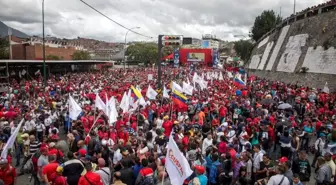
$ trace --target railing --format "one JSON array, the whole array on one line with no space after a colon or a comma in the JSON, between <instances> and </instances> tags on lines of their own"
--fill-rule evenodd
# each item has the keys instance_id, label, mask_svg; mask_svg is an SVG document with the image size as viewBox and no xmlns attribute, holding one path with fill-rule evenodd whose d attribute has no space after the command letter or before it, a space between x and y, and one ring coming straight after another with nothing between
<instances>
[{"instance_id":1,"label":"railing","mask_svg":"<svg viewBox=\"0 0 336 185\"><path fill-rule=\"evenodd\" d=\"M328 4L303 12L297 13L296 15L292 15L289 17L283 20L281 24L276 25L276 28L274 28L270 31L265 34L256 42L254 46L256 45L268 36L275 32L276 30L281 28L287 25L295 22L299 20L306 19L304 18L315 16L324 13L334 10L336 10L336 2L331 3L333 4Z\"/></svg>"}]
</instances>

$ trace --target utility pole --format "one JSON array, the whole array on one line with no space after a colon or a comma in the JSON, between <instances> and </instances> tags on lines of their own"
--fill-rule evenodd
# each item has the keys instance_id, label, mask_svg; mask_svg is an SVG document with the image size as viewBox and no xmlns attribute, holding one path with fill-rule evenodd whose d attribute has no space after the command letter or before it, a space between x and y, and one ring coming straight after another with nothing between
<instances>
[{"instance_id":1,"label":"utility pole","mask_svg":"<svg viewBox=\"0 0 336 185\"><path fill-rule=\"evenodd\" d=\"M46 68L45 53L45 32L44 17L44 0L42 0L42 27L43 37L42 35L43 39L42 37L43 47L42 45L43 49L42 47L43 53L43 71L44 85L44 89L46 86L47 81L46 76Z\"/></svg>"},{"instance_id":2,"label":"utility pole","mask_svg":"<svg viewBox=\"0 0 336 185\"><path fill-rule=\"evenodd\" d=\"M282 11L282 7L280 5L280 10L279 15L281 18Z\"/></svg>"},{"instance_id":3,"label":"utility pole","mask_svg":"<svg viewBox=\"0 0 336 185\"><path fill-rule=\"evenodd\" d=\"M157 85L158 87L156 88L161 89L162 85L161 80L162 71L161 70L161 66L162 46L163 48L162 43L162 39L163 35L159 35L158 38L158 58L157 62L158 72L158 81Z\"/></svg>"},{"instance_id":4,"label":"utility pole","mask_svg":"<svg viewBox=\"0 0 336 185\"><path fill-rule=\"evenodd\" d=\"M294 0L294 8L293 13L295 16L296 12L296 0Z\"/></svg>"}]
</instances>

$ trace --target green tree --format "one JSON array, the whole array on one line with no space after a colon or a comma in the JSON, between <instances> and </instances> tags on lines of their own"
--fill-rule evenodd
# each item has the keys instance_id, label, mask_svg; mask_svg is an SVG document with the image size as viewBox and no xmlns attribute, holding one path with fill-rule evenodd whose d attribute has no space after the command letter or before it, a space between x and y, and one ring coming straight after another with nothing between
<instances>
[{"instance_id":1,"label":"green tree","mask_svg":"<svg viewBox=\"0 0 336 185\"><path fill-rule=\"evenodd\" d=\"M252 42L248 40L240 40L236 42L235 43L234 48L238 56L240 56L240 57L244 62L248 61L249 58L252 50L253 46Z\"/></svg>"},{"instance_id":2,"label":"green tree","mask_svg":"<svg viewBox=\"0 0 336 185\"><path fill-rule=\"evenodd\" d=\"M262 36L276 27L276 25L282 22L282 18L278 15L277 16L273 10L265 10L267 11L263 11L262 14L256 17L254 24L252 27L251 33L250 36L256 41L258 41Z\"/></svg>"},{"instance_id":3,"label":"green tree","mask_svg":"<svg viewBox=\"0 0 336 185\"><path fill-rule=\"evenodd\" d=\"M91 58L89 52L85 51L75 51L72 56L72 60L90 60Z\"/></svg>"},{"instance_id":4,"label":"green tree","mask_svg":"<svg viewBox=\"0 0 336 185\"><path fill-rule=\"evenodd\" d=\"M0 36L0 59L9 59L9 43L7 38L3 37Z\"/></svg>"},{"instance_id":5,"label":"green tree","mask_svg":"<svg viewBox=\"0 0 336 185\"><path fill-rule=\"evenodd\" d=\"M61 58L55 55L49 55L45 58L48 60L60 60Z\"/></svg>"},{"instance_id":6,"label":"green tree","mask_svg":"<svg viewBox=\"0 0 336 185\"><path fill-rule=\"evenodd\" d=\"M135 43L135 44L128 46L127 50L126 51L126 56L128 56L128 58L131 58L140 62L149 63L153 63L157 60L158 56L158 49L157 44L153 43Z\"/></svg>"}]
</instances>

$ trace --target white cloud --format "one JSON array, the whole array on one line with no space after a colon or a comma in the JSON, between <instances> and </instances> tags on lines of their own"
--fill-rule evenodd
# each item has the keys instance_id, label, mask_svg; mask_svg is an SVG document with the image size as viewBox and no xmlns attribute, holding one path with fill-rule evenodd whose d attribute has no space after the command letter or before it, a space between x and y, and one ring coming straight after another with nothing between
<instances>
[{"instance_id":1,"label":"white cloud","mask_svg":"<svg viewBox=\"0 0 336 185\"><path fill-rule=\"evenodd\" d=\"M272 9L279 14L281 6L283 16L287 18L293 11L293 0L188 0L84 0L114 20L129 28L138 26L141 27L137 32L156 38L158 34L179 34L199 38L204 34L213 34L222 39L229 40L234 40L233 35L248 35L250 28L254 22L254 18L264 10ZM102 16L85 5L79 0L45 0L45 18L46 34L65 38L86 37L109 41L123 41L125 36L126 30ZM42 0L1 0L0 5L1 9L0 14L0 20L13 27L31 35L41 35L42 31L42 26L41 22L42 18L41 7ZM317 4L322 0L297 0L297 4L296 8L298 11ZM148 40L148 39L130 32L126 40Z\"/></svg>"}]
</instances>

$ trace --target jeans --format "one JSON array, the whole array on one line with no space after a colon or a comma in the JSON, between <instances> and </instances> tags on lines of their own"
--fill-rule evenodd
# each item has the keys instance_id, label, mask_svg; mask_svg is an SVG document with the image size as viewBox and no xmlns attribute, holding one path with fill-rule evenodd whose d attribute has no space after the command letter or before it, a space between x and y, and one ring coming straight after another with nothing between
<instances>
[{"instance_id":1,"label":"jeans","mask_svg":"<svg viewBox=\"0 0 336 185\"><path fill-rule=\"evenodd\" d=\"M29 161L30 158L31 160L32 155L27 155L29 156L25 156L23 161L22 166L20 170L20 173L24 173L24 168L25 164Z\"/></svg>"},{"instance_id":2,"label":"jeans","mask_svg":"<svg viewBox=\"0 0 336 185\"><path fill-rule=\"evenodd\" d=\"M20 164L21 154L23 153L22 149L23 151L23 144L21 143L22 144L18 144L15 151L16 153L16 166L19 166Z\"/></svg>"},{"instance_id":3,"label":"jeans","mask_svg":"<svg viewBox=\"0 0 336 185\"><path fill-rule=\"evenodd\" d=\"M41 142L43 142L43 132L37 132L37 139Z\"/></svg>"},{"instance_id":4,"label":"jeans","mask_svg":"<svg viewBox=\"0 0 336 185\"><path fill-rule=\"evenodd\" d=\"M309 150L310 137L304 137L302 140L302 145L300 145L304 147L302 149L307 151L308 154Z\"/></svg>"}]
</instances>

